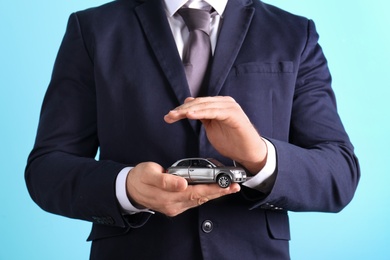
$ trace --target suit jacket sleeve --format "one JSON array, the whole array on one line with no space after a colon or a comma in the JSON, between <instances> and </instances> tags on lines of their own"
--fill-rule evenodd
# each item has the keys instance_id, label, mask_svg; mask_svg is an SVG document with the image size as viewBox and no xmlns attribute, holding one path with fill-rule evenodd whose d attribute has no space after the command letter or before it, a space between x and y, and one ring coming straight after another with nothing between
<instances>
[{"instance_id":1,"label":"suit jacket sleeve","mask_svg":"<svg viewBox=\"0 0 390 260\"><path fill-rule=\"evenodd\" d=\"M338 212L350 202L355 192L360 177L360 173L358 161L354 153L354 149L343 127L337 111L335 98L331 85L331 78L326 61L318 41L318 35L313 22L308 20L307 41L300 58L295 87L292 100L290 125L287 142L273 138L269 138L276 148L277 156L277 175L274 186L270 194L265 198L253 196L254 191L246 191L248 197L258 199L253 208L258 207L266 209L285 209L295 211L311 211Z\"/></svg>"},{"instance_id":2,"label":"suit jacket sleeve","mask_svg":"<svg viewBox=\"0 0 390 260\"><path fill-rule=\"evenodd\" d=\"M94 78L92 54L87 51L76 13L70 17L67 29L56 60L51 81L43 103L35 146L29 158L25 177L30 194L35 202L47 211L61 215L90 221L100 224L120 226L126 226L127 222L123 217L115 195L115 182L117 174L128 165L108 160L98 161L94 159L99 145L97 129L97 117L96 94ZM143 219L139 216L134 216L135 223L129 215L127 219L130 224L136 226L147 218Z\"/></svg>"}]
</instances>

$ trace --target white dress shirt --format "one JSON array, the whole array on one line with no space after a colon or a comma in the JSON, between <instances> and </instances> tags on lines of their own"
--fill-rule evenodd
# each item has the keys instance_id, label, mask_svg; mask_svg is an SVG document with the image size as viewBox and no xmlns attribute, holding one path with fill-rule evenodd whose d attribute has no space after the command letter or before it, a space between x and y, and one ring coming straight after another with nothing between
<instances>
[{"instance_id":1,"label":"white dress shirt","mask_svg":"<svg viewBox=\"0 0 390 260\"><path fill-rule=\"evenodd\" d=\"M215 11L213 13L210 21L211 25L210 39L212 48L212 55L214 52L220 27L220 22L223 18L223 14L228 0L188 0L164 0L166 15L176 43L180 57L183 57L183 51L188 40L189 32L181 16L175 13L182 7L201 9L205 9L211 5ZM266 164L261 171L252 178L242 184L246 186L264 192L269 192L274 182L274 174L276 167L276 152L272 143L265 139L263 139L266 143L268 151L267 160ZM131 167L127 167L120 171L116 180L116 195L119 203L122 208L124 213L129 214L134 214L140 212L146 212L155 213L147 209L139 209L133 206L127 197L126 184L127 175L132 168Z\"/></svg>"}]
</instances>

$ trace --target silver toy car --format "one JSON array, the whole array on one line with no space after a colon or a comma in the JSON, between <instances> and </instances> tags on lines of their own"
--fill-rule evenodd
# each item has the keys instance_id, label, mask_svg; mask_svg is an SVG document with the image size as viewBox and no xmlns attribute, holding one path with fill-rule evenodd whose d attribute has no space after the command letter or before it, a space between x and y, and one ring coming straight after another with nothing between
<instances>
[{"instance_id":1,"label":"silver toy car","mask_svg":"<svg viewBox=\"0 0 390 260\"><path fill-rule=\"evenodd\" d=\"M167 173L183 177L190 183L210 183L217 182L220 187L225 188L229 187L232 182L240 183L247 180L247 176L246 172L243 168L231 166L232 167L225 166L217 160L209 158L208 159L200 158L185 158L187 159L182 159L176 162L170 167L167 169Z\"/></svg>"}]
</instances>

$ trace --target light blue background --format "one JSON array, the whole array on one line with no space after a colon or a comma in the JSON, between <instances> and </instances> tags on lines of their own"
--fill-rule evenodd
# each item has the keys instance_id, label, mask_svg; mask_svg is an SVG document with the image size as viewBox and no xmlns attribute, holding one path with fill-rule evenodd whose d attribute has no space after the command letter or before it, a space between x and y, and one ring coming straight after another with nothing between
<instances>
[{"instance_id":1,"label":"light blue background","mask_svg":"<svg viewBox=\"0 0 390 260\"><path fill-rule=\"evenodd\" d=\"M338 214L310 213L290 213L292 234L291 249L292 259L390 259L390 227L389 178L390 116L389 101L390 87L389 81L390 69L390 21L388 12L390 5L387 0L357 1L323 0L305 0L297 1L269 0L268 1L292 12L314 19L321 37L320 41L327 56L334 80L334 89L338 99L339 111L356 149L361 164L362 178L354 200L345 210ZM9 1L1 0L0 5L0 158L0 260L21 259L88 259L90 243L84 242L90 231L90 223L70 219L46 213L33 203L26 190L23 174L27 156L33 144L42 99L50 77L54 59L64 32L68 16L71 12L106 2L101 0L67 1L40 0L28 1Z\"/></svg>"}]
</instances>

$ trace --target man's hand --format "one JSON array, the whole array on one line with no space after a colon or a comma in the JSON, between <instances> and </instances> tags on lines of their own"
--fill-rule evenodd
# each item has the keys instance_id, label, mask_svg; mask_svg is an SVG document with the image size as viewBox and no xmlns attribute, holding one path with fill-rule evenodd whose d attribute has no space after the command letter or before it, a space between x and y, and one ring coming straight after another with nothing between
<instances>
[{"instance_id":1,"label":"man's hand","mask_svg":"<svg viewBox=\"0 0 390 260\"><path fill-rule=\"evenodd\" d=\"M134 206L147 208L164 214L168 216L175 216L191 208L196 207L206 202L220 197L226 195L237 192L241 189L237 183L233 183L227 188L222 188L215 184L188 185L186 180L181 177L169 174L165 174L163 167L158 164L151 162L147 162L139 164L129 172L126 182L127 193L130 200Z\"/></svg>"},{"instance_id":2,"label":"man's hand","mask_svg":"<svg viewBox=\"0 0 390 260\"><path fill-rule=\"evenodd\" d=\"M241 164L253 174L259 172L265 164L267 155L267 148L265 143L244 112L237 102L232 97L228 97L216 96L218 97L188 98L185 100L184 104L170 111L164 118L167 123L173 123L186 118L196 120L200 120L203 124L205 128L207 136L210 142L217 151L223 155Z\"/></svg>"}]
</instances>

